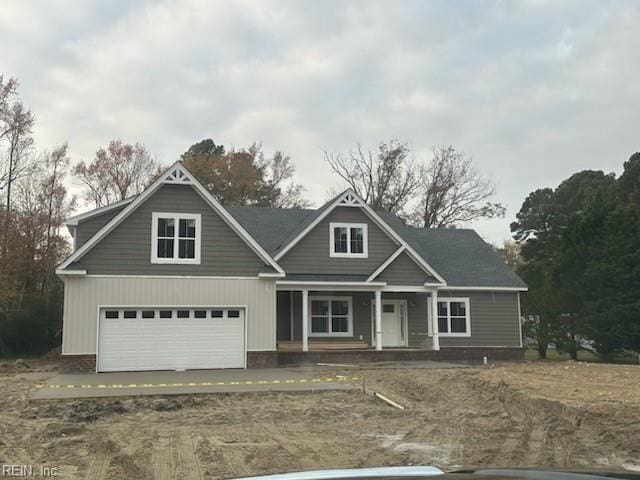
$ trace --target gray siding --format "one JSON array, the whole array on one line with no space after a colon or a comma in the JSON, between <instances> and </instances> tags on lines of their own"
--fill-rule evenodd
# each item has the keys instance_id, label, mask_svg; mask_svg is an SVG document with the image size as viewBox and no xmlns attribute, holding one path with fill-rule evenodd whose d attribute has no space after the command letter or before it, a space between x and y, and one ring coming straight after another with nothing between
<instances>
[{"instance_id":1,"label":"gray siding","mask_svg":"<svg viewBox=\"0 0 640 480\"><path fill-rule=\"evenodd\" d=\"M374 299L374 294L369 292L310 292L309 297L329 295L352 297L354 312L353 337L312 337L324 341L333 341L337 342L344 341L362 340L372 345L372 306ZM383 299L408 299L408 322L409 346L420 346L425 340L427 331L426 316L426 301L427 295L407 293L383 293ZM302 337L302 292L291 292L293 301L294 340L300 341ZM290 328L289 320L290 316L289 292L278 292L283 296L282 309L279 301L277 310L278 328L283 324L286 328ZM278 339L288 340L287 333L278 332ZM421 336L412 335L411 332L417 330L424 331L425 335Z\"/></svg>"},{"instance_id":2,"label":"gray siding","mask_svg":"<svg viewBox=\"0 0 640 480\"><path fill-rule=\"evenodd\" d=\"M448 337L440 336L440 347L516 347L520 345L520 338L517 293L507 292L454 292L439 292L439 297L466 297L470 299L471 337ZM384 292L383 299L407 299L408 315L408 342L410 347L431 348L431 338L428 334L428 304L429 294ZM322 341L360 340L360 335L371 346L372 316L371 306L375 294L367 292L309 292L310 296L321 295L352 296L354 311L354 337L323 338ZM302 312L300 292L293 292L293 304L294 340L300 341L302 336ZM286 300L278 303L278 325L285 325L288 330L290 315L289 292L280 292ZM278 338L283 340L289 337L281 337L279 332Z\"/></svg>"},{"instance_id":3,"label":"gray siding","mask_svg":"<svg viewBox=\"0 0 640 480\"><path fill-rule=\"evenodd\" d=\"M471 346L496 347L515 347L520 346L520 336L518 308L518 294L514 292L476 292L454 291L450 292L439 292L439 297L469 297L470 303L471 337L440 337L440 347L458 346L465 347Z\"/></svg>"},{"instance_id":4,"label":"gray siding","mask_svg":"<svg viewBox=\"0 0 640 480\"><path fill-rule=\"evenodd\" d=\"M353 337L312 337L315 339L326 341L347 341L360 340L360 335L364 341L371 344L371 303L373 300L373 293L363 292L309 292L309 297L330 295L348 297L352 297L354 313L353 320ZM292 292L293 298L294 340L299 341L302 339L302 296L301 292ZM290 307L288 300L288 292L286 292L287 298L286 307L286 311L282 310L279 307L277 311L278 321L278 326L286 317L288 323ZM280 339L280 332L277 337Z\"/></svg>"},{"instance_id":5,"label":"gray siding","mask_svg":"<svg viewBox=\"0 0 640 480\"><path fill-rule=\"evenodd\" d=\"M275 351L276 334L275 305L275 281L264 279L156 278L109 277L105 278L83 278L65 277L62 354L96 354L97 322L99 306L213 306L217 305L247 307L247 349L255 351Z\"/></svg>"},{"instance_id":6,"label":"gray siding","mask_svg":"<svg viewBox=\"0 0 640 480\"><path fill-rule=\"evenodd\" d=\"M281 266L287 273L300 274L370 274L377 268L397 249L397 245L388 235L378 228L360 208L350 207L339 207L335 209L286 254L279 262ZM361 259L353 258L333 258L329 256L330 246L330 239L329 226L331 222L351 222L368 224L368 258Z\"/></svg>"},{"instance_id":7,"label":"gray siding","mask_svg":"<svg viewBox=\"0 0 640 480\"><path fill-rule=\"evenodd\" d=\"M76 249L80 248L85 243L97 232L103 227L127 206L122 206L121 208L117 208L83 221L79 222L76 228Z\"/></svg>"},{"instance_id":8,"label":"gray siding","mask_svg":"<svg viewBox=\"0 0 640 480\"><path fill-rule=\"evenodd\" d=\"M383 281L390 285L424 285L425 282L436 282L436 279L429 275L410 258L408 254L402 253L374 280L377 281Z\"/></svg>"},{"instance_id":9,"label":"gray siding","mask_svg":"<svg viewBox=\"0 0 640 480\"><path fill-rule=\"evenodd\" d=\"M191 186L173 185L164 185L140 206L108 235L78 261L91 274L132 275L165 275L256 276L264 267L264 263L250 248L200 196ZM172 265L151 263L151 224L153 212L200 213L202 217L201 265Z\"/></svg>"}]
</instances>

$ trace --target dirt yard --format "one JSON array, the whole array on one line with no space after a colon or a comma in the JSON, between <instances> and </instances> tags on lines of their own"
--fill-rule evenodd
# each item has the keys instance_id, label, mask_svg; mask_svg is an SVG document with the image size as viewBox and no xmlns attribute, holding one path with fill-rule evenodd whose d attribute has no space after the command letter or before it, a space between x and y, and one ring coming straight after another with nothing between
<instances>
[{"instance_id":1,"label":"dirt yard","mask_svg":"<svg viewBox=\"0 0 640 480\"><path fill-rule=\"evenodd\" d=\"M640 470L640 366L619 366L565 362L549 364L531 363L449 370L377 369L358 370L357 375L365 375L367 388L378 390L407 407L403 412L358 391L293 394L243 394L37 402L29 399L35 385L52 374L55 366L39 363L0 366L0 463L46 465L60 468L59 479L106 479L127 478L188 479L219 478L317 468L428 464L446 469L504 465L617 468Z\"/></svg>"}]
</instances>

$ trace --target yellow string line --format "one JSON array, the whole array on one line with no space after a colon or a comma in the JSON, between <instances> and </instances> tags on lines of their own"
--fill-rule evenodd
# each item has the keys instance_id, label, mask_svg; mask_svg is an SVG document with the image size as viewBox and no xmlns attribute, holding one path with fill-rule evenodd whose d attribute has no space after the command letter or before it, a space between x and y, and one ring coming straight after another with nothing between
<instances>
[{"instance_id":1,"label":"yellow string line","mask_svg":"<svg viewBox=\"0 0 640 480\"><path fill-rule=\"evenodd\" d=\"M183 387L217 386L262 385L296 384L310 383L308 382L317 383L347 382L359 380L359 377L337 376L333 377L306 379L290 379L282 380L276 379L272 380L244 381L210 382L201 382L197 383L193 382L185 383L164 383L152 384L148 383L140 384L98 384L94 385L86 384L77 385L71 384L39 384L34 386L39 389L45 388L62 389L85 389L98 388L102 389L107 388L160 388Z\"/></svg>"}]
</instances>

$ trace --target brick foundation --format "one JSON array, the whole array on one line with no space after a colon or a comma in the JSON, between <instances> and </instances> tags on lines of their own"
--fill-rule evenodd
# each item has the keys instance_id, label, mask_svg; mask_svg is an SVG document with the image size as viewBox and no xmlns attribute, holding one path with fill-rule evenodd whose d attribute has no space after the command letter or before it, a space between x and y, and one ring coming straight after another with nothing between
<instances>
[{"instance_id":1,"label":"brick foundation","mask_svg":"<svg viewBox=\"0 0 640 480\"><path fill-rule=\"evenodd\" d=\"M517 347L491 348L475 347L456 348L448 347L437 351L412 349L390 349L379 351L371 350L349 351L335 351L329 350L325 351L297 352L278 352L278 360L280 365L288 365L304 363L353 363L426 360L437 361L446 361L470 363L481 363L486 355L488 362L503 361L524 361L524 349Z\"/></svg>"},{"instance_id":2,"label":"brick foundation","mask_svg":"<svg viewBox=\"0 0 640 480\"><path fill-rule=\"evenodd\" d=\"M96 355L60 355L59 371L62 373L95 373L96 369Z\"/></svg>"},{"instance_id":3,"label":"brick foundation","mask_svg":"<svg viewBox=\"0 0 640 480\"><path fill-rule=\"evenodd\" d=\"M247 368L268 368L277 367L279 364L278 351L248 351L247 354Z\"/></svg>"},{"instance_id":4,"label":"brick foundation","mask_svg":"<svg viewBox=\"0 0 640 480\"><path fill-rule=\"evenodd\" d=\"M247 368L272 368L281 365L291 365L309 363L348 363L385 362L427 360L472 363L481 363L486 355L488 362L505 361L524 361L524 349L515 347L495 348L471 347L445 347L438 351L411 349L389 349L381 351L370 350L348 351L313 351L304 353L295 351L280 352L274 351L255 351L247 352ZM61 355L59 359L60 373L94 373L96 369L96 355Z\"/></svg>"}]
</instances>

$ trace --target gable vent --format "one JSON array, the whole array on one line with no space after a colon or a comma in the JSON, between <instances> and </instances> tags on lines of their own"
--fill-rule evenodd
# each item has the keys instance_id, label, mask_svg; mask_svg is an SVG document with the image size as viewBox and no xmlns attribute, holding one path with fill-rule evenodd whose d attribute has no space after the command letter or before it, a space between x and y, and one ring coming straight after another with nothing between
<instances>
[{"instance_id":1,"label":"gable vent","mask_svg":"<svg viewBox=\"0 0 640 480\"><path fill-rule=\"evenodd\" d=\"M340 206L359 207L363 206L363 205L359 198L350 193L348 193L340 200L339 204Z\"/></svg>"},{"instance_id":2,"label":"gable vent","mask_svg":"<svg viewBox=\"0 0 640 480\"><path fill-rule=\"evenodd\" d=\"M164 183L175 184L184 184L184 185L192 183L190 179L182 169L183 168L176 167L166 174L163 180Z\"/></svg>"}]
</instances>

